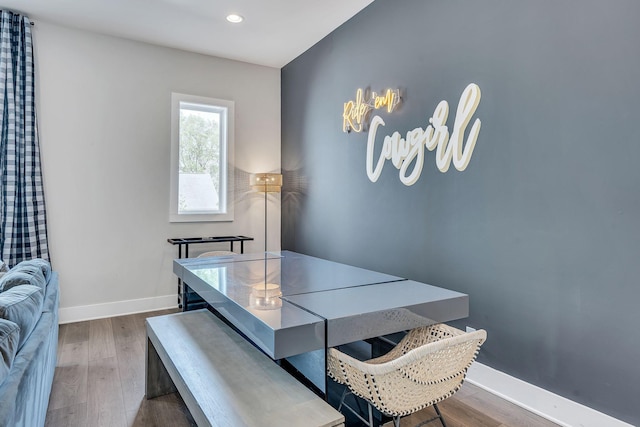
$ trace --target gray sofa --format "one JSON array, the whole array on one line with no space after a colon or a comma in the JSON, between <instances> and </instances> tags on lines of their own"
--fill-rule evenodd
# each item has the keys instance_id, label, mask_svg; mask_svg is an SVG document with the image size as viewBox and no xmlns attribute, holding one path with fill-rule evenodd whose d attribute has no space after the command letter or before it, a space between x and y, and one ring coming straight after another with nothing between
<instances>
[{"instance_id":1,"label":"gray sofa","mask_svg":"<svg viewBox=\"0 0 640 427\"><path fill-rule=\"evenodd\" d=\"M58 339L58 321L59 287L57 274L51 271L50 265L45 261L37 259L21 262L0 278L0 426L23 427L33 427L44 426L49 398L51 391L56 363Z\"/></svg>"}]
</instances>

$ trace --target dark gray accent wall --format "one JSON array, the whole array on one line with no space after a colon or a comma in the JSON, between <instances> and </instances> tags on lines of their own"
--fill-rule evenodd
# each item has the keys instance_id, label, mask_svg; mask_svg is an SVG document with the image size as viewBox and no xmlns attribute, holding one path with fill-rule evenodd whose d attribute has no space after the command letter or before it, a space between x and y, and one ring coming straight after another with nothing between
<instances>
[{"instance_id":1,"label":"dark gray accent wall","mask_svg":"<svg viewBox=\"0 0 640 427\"><path fill-rule=\"evenodd\" d=\"M639 424L640 368L640 166L640 3L636 1L558 1L378 0L282 70L282 164L285 182L282 210L282 248L373 269L470 294L470 317L456 325L487 329L488 339L478 359L484 364L633 424ZM439 100L449 101L451 128L461 91L471 82L479 84L483 96L476 114L483 124L468 170L442 173L436 169L434 152L427 152L421 179L410 188L403 185L390 161L376 184L369 182L365 170L366 133L342 133L342 103L354 98L357 87L402 88L405 99L399 112L382 114L387 126L379 133L378 147L382 136L426 126Z\"/></svg>"}]
</instances>

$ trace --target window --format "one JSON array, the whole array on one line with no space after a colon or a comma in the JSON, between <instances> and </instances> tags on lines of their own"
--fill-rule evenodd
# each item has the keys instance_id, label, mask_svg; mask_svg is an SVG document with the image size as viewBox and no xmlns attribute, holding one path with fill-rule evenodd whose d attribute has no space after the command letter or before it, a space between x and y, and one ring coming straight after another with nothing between
<instances>
[{"instance_id":1,"label":"window","mask_svg":"<svg viewBox=\"0 0 640 427\"><path fill-rule=\"evenodd\" d=\"M171 195L170 222L233 221L233 129L234 103L231 101L172 93Z\"/></svg>"}]
</instances>

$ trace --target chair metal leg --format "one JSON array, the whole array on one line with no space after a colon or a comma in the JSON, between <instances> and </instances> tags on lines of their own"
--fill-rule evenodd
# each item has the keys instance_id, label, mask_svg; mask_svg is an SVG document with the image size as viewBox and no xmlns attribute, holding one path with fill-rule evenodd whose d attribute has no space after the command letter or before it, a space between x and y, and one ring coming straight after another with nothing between
<instances>
[{"instance_id":1,"label":"chair metal leg","mask_svg":"<svg viewBox=\"0 0 640 427\"><path fill-rule=\"evenodd\" d=\"M368 404L368 408L369 422L369 427L374 427L373 421L372 406L369 402Z\"/></svg>"},{"instance_id":2,"label":"chair metal leg","mask_svg":"<svg viewBox=\"0 0 640 427\"><path fill-rule=\"evenodd\" d=\"M364 400L367 404L368 410L368 421L363 418L360 414L362 412L356 410L350 406L345 402L347 395L353 395L355 400L356 404L360 404L358 398L347 388L345 388L342 394L338 408L338 410L340 413L343 407L347 409L351 412L365 424L369 427L375 427L374 421L373 411L373 407L368 401ZM439 416L439 417L434 417L426 423L433 421L438 418L442 421L444 427L446 427L443 420L438 408L434 405ZM396 416L392 418L393 420L394 427L400 427L400 416ZM424 423L419 424L423 425Z\"/></svg>"},{"instance_id":3,"label":"chair metal leg","mask_svg":"<svg viewBox=\"0 0 640 427\"><path fill-rule=\"evenodd\" d=\"M433 406L443 426L443 427L447 427L443 417L437 405L438 404L434 404Z\"/></svg>"},{"instance_id":4,"label":"chair metal leg","mask_svg":"<svg viewBox=\"0 0 640 427\"><path fill-rule=\"evenodd\" d=\"M345 388L342 394L342 395L339 406L337 410L338 410L339 413L344 403L344 401L348 393L349 389L347 388Z\"/></svg>"},{"instance_id":5,"label":"chair metal leg","mask_svg":"<svg viewBox=\"0 0 640 427\"><path fill-rule=\"evenodd\" d=\"M341 411L342 407L346 408L365 424L369 427L374 427L373 422L373 418L372 409L370 404L368 404L369 410L369 421L365 420L361 414L345 402L346 396L350 394L354 396L355 402L358 403L358 397L354 395L348 388L345 388L341 400L340 404L337 411Z\"/></svg>"},{"instance_id":6,"label":"chair metal leg","mask_svg":"<svg viewBox=\"0 0 640 427\"><path fill-rule=\"evenodd\" d=\"M426 425L429 424L434 421L439 420L443 426L443 427L447 427L441 412L440 411L436 403L432 405L433 406L435 410L437 415L436 416L429 419L421 422L415 426L413 427L421 427Z\"/></svg>"}]
</instances>

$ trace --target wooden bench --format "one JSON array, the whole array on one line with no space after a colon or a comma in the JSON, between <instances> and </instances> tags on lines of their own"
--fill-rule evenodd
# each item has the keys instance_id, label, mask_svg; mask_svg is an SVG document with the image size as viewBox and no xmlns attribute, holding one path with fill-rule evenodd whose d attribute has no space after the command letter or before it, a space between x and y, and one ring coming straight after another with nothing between
<instances>
[{"instance_id":1,"label":"wooden bench","mask_svg":"<svg viewBox=\"0 0 640 427\"><path fill-rule=\"evenodd\" d=\"M146 399L178 391L192 415L198 426L242 427L295 426L306 427L319 426L344 426L344 416L300 383L268 357L255 348L236 332L205 309L147 319Z\"/></svg>"}]
</instances>

